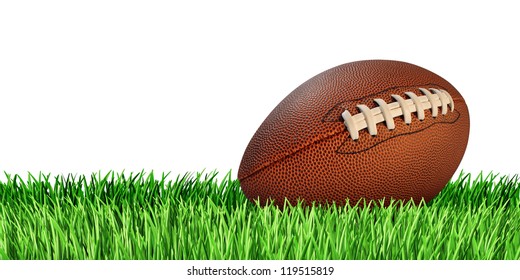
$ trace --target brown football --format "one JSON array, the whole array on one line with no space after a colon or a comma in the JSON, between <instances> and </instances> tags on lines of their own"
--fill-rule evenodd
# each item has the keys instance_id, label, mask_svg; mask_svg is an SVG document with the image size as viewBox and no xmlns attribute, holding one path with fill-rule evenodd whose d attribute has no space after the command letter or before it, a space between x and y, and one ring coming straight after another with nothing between
<instances>
[{"instance_id":1,"label":"brown football","mask_svg":"<svg viewBox=\"0 0 520 280\"><path fill-rule=\"evenodd\" d=\"M369 60L344 64L325 71L308 80L293 91L270 113L253 136L244 153L238 173L238 179L247 198L252 201L260 201L261 206L273 199L275 205L283 206L285 200L294 205L300 199L306 205L335 203L343 206L347 200L353 205L363 198L369 200L391 199L418 202L423 198L427 202L437 195L449 181L458 167L466 149L469 133L469 113L463 97L451 84L439 76L421 67L404 62L381 60Z\"/></svg>"}]
</instances>

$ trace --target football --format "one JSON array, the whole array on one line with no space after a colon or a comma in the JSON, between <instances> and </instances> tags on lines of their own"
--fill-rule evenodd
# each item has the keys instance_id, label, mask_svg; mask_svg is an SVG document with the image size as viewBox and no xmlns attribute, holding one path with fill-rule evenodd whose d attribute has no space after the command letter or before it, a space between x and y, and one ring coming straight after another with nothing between
<instances>
[{"instance_id":1,"label":"football","mask_svg":"<svg viewBox=\"0 0 520 280\"><path fill-rule=\"evenodd\" d=\"M260 126L248 144L239 167L238 178L245 196L251 201L264 205L271 202L282 207L286 201L294 206L300 199L304 205L333 203L337 205L356 204L362 199L369 201L412 200L418 204L423 198L427 203L442 190L454 174L463 157L469 137L469 113L463 97L451 84L431 71L409 63L385 60L368 60L344 64L325 71L313 77L295 89L277 105Z\"/></svg>"}]
</instances>

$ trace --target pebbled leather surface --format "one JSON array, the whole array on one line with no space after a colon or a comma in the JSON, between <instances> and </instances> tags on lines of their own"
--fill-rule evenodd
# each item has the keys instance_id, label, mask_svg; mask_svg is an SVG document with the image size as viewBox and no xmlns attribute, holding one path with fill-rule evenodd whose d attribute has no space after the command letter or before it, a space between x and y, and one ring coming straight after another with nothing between
<instances>
[{"instance_id":1,"label":"pebbled leather surface","mask_svg":"<svg viewBox=\"0 0 520 280\"><path fill-rule=\"evenodd\" d=\"M374 199L388 198L419 201L422 197L428 202L443 188L453 175L463 157L469 136L469 113L463 98L452 85L439 76L423 68L404 62L381 60L370 60L344 64L325 71L308 80L288 95L268 116L252 138L241 161L238 176L245 195L252 201L259 198L262 203L274 198L276 204L281 206L286 197L293 205L300 198L308 204L314 201L319 203L334 202L343 206L347 198L353 204L361 198ZM353 114L359 112L355 105L364 104L370 108L377 107L373 99L380 98L389 103L393 101L390 95L397 94L408 100L403 92L412 91L420 96L419 87L446 89L454 99L455 111L433 118L430 110L425 110L425 121L418 121L416 113L412 113L412 124L407 126L402 118L395 118L396 129L389 131L383 122L377 125L378 136L371 136L366 129L360 131L360 137L356 142L350 138L340 115L346 108Z\"/></svg>"}]
</instances>

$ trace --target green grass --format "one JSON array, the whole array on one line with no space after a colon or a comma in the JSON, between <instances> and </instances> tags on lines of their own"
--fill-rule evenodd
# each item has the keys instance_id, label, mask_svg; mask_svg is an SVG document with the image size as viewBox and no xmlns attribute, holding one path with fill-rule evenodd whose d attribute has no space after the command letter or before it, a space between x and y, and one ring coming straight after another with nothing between
<instances>
[{"instance_id":1,"label":"green grass","mask_svg":"<svg viewBox=\"0 0 520 280\"><path fill-rule=\"evenodd\" d=\"M238 182L228 174L220 183L215 178L215 173L185 175L170 179L164 174L157 178L154 174L134 173L128 175L111 172L105 175L73 176L28 175L26 179L6 174L7 180L0 183L0 259L326 259L520 259L520 183L517 177L478 176L472 179L468 174L451 182L431 203L418 205L394 203L389 207L291 207L285 211L272 207L261 208L251 203L243 196Z\"/></svg>"}]
</instances>

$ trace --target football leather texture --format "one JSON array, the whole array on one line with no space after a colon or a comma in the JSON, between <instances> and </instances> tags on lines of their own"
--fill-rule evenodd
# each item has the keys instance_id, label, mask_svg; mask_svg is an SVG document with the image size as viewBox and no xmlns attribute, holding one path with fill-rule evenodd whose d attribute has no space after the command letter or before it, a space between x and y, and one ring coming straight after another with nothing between
<instances>
[{"instance_id":1,"label":"football leather texture","mask_svg":"<svg viewBox=\"0 0 520 280\"><path fill-rule=\"evenodd\" d=\"M300 199L304 205L334 203L338 205L355 204L362 200L398 200L419 202L423 199L427 202L437 195L450 180L462 160L469 137L469 112L463 97L449 82L428 70L409 63L385 60L368 60L343 64L320 73L299 86L277 105L260 126L246 148L238 172L238 178L245 196L251 201L265 205L271 201L278 206L283 206L285 200L294 206Z\"/></svg>"}]
</instances>

